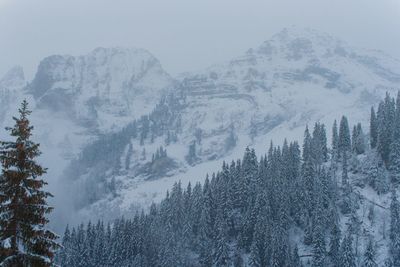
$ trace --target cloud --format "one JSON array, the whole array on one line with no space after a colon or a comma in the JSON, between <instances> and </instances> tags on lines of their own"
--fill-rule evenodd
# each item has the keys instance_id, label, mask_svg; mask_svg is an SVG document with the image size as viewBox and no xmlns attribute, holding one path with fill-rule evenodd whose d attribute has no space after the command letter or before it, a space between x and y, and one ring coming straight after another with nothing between
<instances>
[{"instance_id":1,"label":"cloud","mask_svg":"<svg viewBox=\"0 0 400 267\"><path fill-rule=\"evenodd\" d=\"M256 46L284 27L294 25L313 28L333 34L357 46L381 49L400 58L400 37L398 33L400 26L400 8L398 0L334 0L283 0L279 1L267 0L206 0L198 1L176 0L160 1L118 0L114 1L104 0L37 0L33 1L15 0L0 0L3 6L0 10L0 75L15 64L22 64L28 72L28 76L32 76L39 61L44 57L51 54L70 54L77 55L86 53L98 46L130 46L146 48L156 56L167 70L174 74L187 70L201 69L211 64L227 60L242 53L251 47Z\"/></svg>"},{"instance_id":2,"label":"cloud","mask_svg":"<svg viewBox=\"0 0 400 267\"><path fill-rule=\"evenodd\" d=\"M0 8L1 8L7 4L10 3L10 0L0 0Z\"/></svg>"}]
</instances>

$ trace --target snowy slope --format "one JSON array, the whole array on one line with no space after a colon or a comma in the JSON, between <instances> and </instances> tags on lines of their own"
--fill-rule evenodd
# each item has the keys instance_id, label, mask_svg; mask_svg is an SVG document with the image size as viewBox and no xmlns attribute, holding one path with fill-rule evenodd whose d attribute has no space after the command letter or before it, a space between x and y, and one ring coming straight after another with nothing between
<instances>
[{"instance_id":1,"label":"snowy slope","mask_svg":"<svg viewBox=\"0 0 400 267\"><path fill-rule=\"evenodd\" d=\"M400 87L400 62L380 52L353 48L345 43L328 35L309 30L301 30L292 28L284 30L254 49L250 49L243 55L221 65L213 66L201 72L183 74L179 77L180 83L175 89L175 93L183 94L185 105L179 112L182 119L182 126L177 143L166 145L164 137L156 138L153 143L147 140L142 147L138 139L132 139L130 143L134 149L130 153L131 168L112 175L117 180L118 194L99 201L89 207L89 214L101 214L106 217L105 207L111 206L125 210L149 204L162 198L175 181L180 180L185 184L189 181L202 181L206 174L218 170L223 160L228 161L241 157L245 146L254 146L261 154L269 145L270 141L280 144L284 137L294 140L302 140L305 125L319 121L326 123L329 132L334 119L339 119L344 114L348 115L351 123L362 122L366 131L370 106L376 104L384 95L386 91L395 93ZM151 156L161 144L166 147L168 154L177 164L177 169L156 180L150 180L138 170L151 159ZM198 160L194 165L188 164L186 158L190 146L195 141ZM236 140L236 145L227 147L227 142L232 135ZM122 162L126 162L126 153L120 157ZM147 154L147 158L143 160L143 148Z\"/></svg>"},{"instance_id":2,"label":"snowy slope","mask_svg":"<svg viewBox=\"0 0 400 267\"><path fill-rule=\"evenodd\" d=\"M301 141L305 125L319 121L326 123L329 131L334 120L345 114L349 115L350 123L363 122L365 130L370 106L376 104L386 92L400 90L400 62L381 52L354 48L329 35L306 29L289 28L275 35L269 40L224 64L212 66L202 71L182 74L174 80L163 70L160 63L149 52L139 49L109 48L99 48L87 55L78 57L57 55L45 58L40 64L35 78L24 88L22 82L18 87L15 99L26 97L31 101L34 112L32 120L37 129L36 133L44 151L43 160L52 171L49 176L56 182L50 184L58 194L58 201L66 206L65 202L70 201L68 188L72 187L78 199L94 188L112 185L113 193L103 190L83 206L79 205L79 214L85 218L102 217L113 217L127 210L145 206L160 199L176 180L182 180L183 184L203 180L206 174L218 170L223 160L228 161L241 157L245 146L254 146L259 153L264 152L270 141L281 143L284 137ZM171 107L174 118L180 121L179 128L174 124L168 127L177 134L177 142L166 142L167 134L145 139L142 146L139 138L129 138L120 142L124 148L118 156L119 161L104 163L101 169L83 163L89 159L79 158L80 153L104 133L111 140L122 136L121 129L129 123L143 115L150 114L163 95L172 93L182 105ZM149 179L149 168L152 156L161 145L167 150L168 158L173 161L175 167ZM189 146L195 142L196 161L188 163ZM81 169L78 175L62 174L66 169ZM111 154L113 149L104 147L104 155ZM5 91L5 82L1 82L0 91ZM87 179L97 184L88 186ZM63 217L63 223L72 219ZM1 123L4 126L11 121ZM82 219L74 216L78 222Z\"/></svg>"}]
</instances>

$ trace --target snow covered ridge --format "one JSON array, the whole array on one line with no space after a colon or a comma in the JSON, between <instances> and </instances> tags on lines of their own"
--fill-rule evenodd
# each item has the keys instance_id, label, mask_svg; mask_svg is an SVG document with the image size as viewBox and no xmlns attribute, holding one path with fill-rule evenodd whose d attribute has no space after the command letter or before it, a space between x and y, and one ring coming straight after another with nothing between
<instances>
[{"instance_id":1,"label":"snow covered ridge","mask_svg":"<svg viewBox=\"0 0 400 267\"><path fill-rule=\"evenodd\" d=\"M104 198L88 209L95 214L101 213L105 205L112 205L124 209L137 205L148 205L153 201L161 198L174 181L181 180L185 182L198 179L199 175L213 170L223 161L239 157L244 147L248 145L256 147L268 147L270 140L281 142L284 136L293 139L301 138L305 124L318 121L330 124L343 114L348 114L351 121L367 122L369 107L376 104L386 91L400 89L400 62L376 51L372 52L356 49L327 35L310 30L301 30L287 29L276 35L255 49L250 49L247 53L224 64L211 67L198 73L187 73L179 77L179 82L171 93L181 104L172 108L165 107L165 115L173 111L179 122L170 124L169 119L150 115L148 120L143 120L146 138L133 137L125 145L125 149L120 155L119 163L111 165L100 175L89 175L93 177L105 177L109 184L116 185L116 197ZM175 162L175 173L171 170L157 181L147 179L148 173L143 173L144 166L150 162L152 156L160 146L165 147L169 158ZM93 168L87 172L94 171L98 172L99 168ZM172 134L175 141L169 140ZM138 132L142 127L139 122Z\"/></svg>"},{"instance_id":2,"label":"snow covered ridge","mask_svg":"<svg viewBox=\"0 0 400 267\"><path fill-rule=\"evenodd\" d=\"M163 70L160 63L149 52L139 49L111 48L99 48L86 55L77 57L56 55L45 58L41 63L34 79L26 86L6 90L0 83L0 93L11 91L10 99L17 102L26 97L35 109L31 120L37 130L36 134L44 152L42 160L48 162L50 185L65 192L65 184L79 188L78 205L82 216L103 216L105 211L113 210L118 214L136 206L149 206L151 202L160 200L175 181L202 181L205 173L215 171L223 162L240 157L244 148L249 145L258 148L268 147L271 140L278 144L285 137L291 140L302 138L304 126L318 121L329 125L343 114L347 114L351 123L359 121L366 125L370 105L377 104L387 91L393 92L400 88L400 62L380 52L354 48L328 35L311 30L291 28L284 30L259 46L223 64L210 67L202 71L183 74L174 79ZM0 106L0 125L10 125L6 120L13 114L12 105ZM161 145L166 151L166 156L153 161ZM66 200L59 193L59 198L63 205ZM173 168L165 168L165 162L169 162ZM63 223L70 218L63 218Z\"/></svg>"},{"instance_id":3,"label":"snow covered ridge","mask_svg":"<svg viewBox=\"0 0 400 267\"><path fill-rule=\"evenodd\" d=\"M107 116L108 121L122 117L130 117L142 115L151 110L158 100L155 96L159 96L163 94L165 88L172 85L173 80L162 68L158 60L148 52L142 49L112 48L98 48L87 55L78 57L56 55L48 57L41 61L35 77L26 89L36 99L39 108L46 108L54 112L60 112L69 114L74 118L85 122L89 121L94 122L96 126L101 127L104 122L102 116Z\"/></svg>"}]
</instances>

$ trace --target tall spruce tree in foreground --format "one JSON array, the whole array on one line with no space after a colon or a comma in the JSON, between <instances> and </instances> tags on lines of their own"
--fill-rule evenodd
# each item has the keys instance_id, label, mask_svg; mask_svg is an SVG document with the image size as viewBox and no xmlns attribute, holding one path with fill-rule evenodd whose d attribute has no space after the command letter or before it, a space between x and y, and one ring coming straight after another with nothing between
<instances>
[{"instance_id":1,"label":"tall spruce tree in foreground","mask_svg":"<svg viewBox=\"0 0 400 267\"><path fill-rule=\"evenodd\" d=\"M32 112L28 110L28 102L24 100L19 111L19 118L14 117L15 123L14 128L6 128L14 140L5 142L0 142L0 161L2 165L2 173L0 183L0 266L50 266L53 260L54 252L59 246L56 242L57 234L45 229L48 220L45 215L51 212L53 208L48 206L46 199L52 195L42 189L47 183L39 178L46 173L46 169L42 167L35 162L35 158L42 154L39 150L39 145L30 140L32 133L33 126L31 126L27 116Z\"/></svg>"}]
</instances>

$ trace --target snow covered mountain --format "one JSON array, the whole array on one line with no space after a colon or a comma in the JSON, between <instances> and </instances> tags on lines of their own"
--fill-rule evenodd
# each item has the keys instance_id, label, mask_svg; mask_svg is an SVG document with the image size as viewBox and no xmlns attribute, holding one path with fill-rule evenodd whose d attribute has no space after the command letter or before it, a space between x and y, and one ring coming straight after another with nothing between
<instances>
[{"instance_id":1,"label":"snow covered mountain","mask_svg":"<svg viewBox=\"0 0 400 267\"><path fill-rule=\"evenodd\" d=\"M279 130L279 135L288 136L281 132L282 128L292 130L300 127L302 129L305 123L322 120L332 122L337 115L349 110L357 112L371 104L376 103L377 98L381 96L382 91L399 87L400 77L400 62L377 52L362 51L353 49L342 42L327 35L323 35L310 30L302 31L284 30L255 49L251 49L243 56L236 58L221 66L214 66L201 73L192 74L184 78L183 86L194 103L207 103L206 111L214 107L215 111L206 114L215 118L204 119L204 121L216 121L219 116L225 125L231 123L230 117L233 112L245 116L233 121L242 121L244 129L250 129L252 125L262 136L272 130ZM226 105L220 106L221 98Z\"/></svg>"},{"instance_id":2,"label":"snow covered mountain","mask_svg":"<svg viewBox=\"0 0 400 267\"><path fill-rule=\"evenodd\" d=\"M148 52L142 49L106 48L98 48L87 55L78 57L54 55L46 58L40 63L35 77L26 89L35 99L39 108L66 114L77 120L86 124L90 123L101 129L108 130L111 121L115 127L119 127L124 119L129 121L135 116L139 116L148 113L159 100L153 96L163 95L165 88L172 85L173 80L162 68L158 60Z\"/></svg>"},{"instance_id":3,"label":"snow covered mountain","mask_svg":"<svg viewBox=\"0 0 400 267\"><path fill-rule=\"evenodd\" d=\"M148 204L155 199L162 197L175 181L201 181L207 172L212 172L220 166L223 160L228 161L240 157L245 147L249 145L262 150L268 147L270 140L280 144L284 137L297 140L302 138L305 125L317 121L325 123L330 127L335 119L339 119L342 114L350 114L350 123L363 122L366 126L370 106L376 104L383 96L386 91L397 91L400 87L400 62L380 52L356 49L328 35L309 30L287 29L275 35L256 49L251 49L246 53L224 64L211 67L201 72L184 74L179 78L180 82L175 91L182 104L177 111L180 121L176 143L166 142L165 135L145 141L143 146L138 138L132 138L121 156L120 163L129 161L129 168L121 168L112 175L116 180L118 189L117 197L108 198L93 205L96 214L112 201L117 206L125 209L138 203ZM165 146L169 158L175 162L176 169L167 173L156 180L148 178L150 174L142 171L145 165L151 163L151 156L161 146ZM194 151L194 160L188 160L188 156ZM147 152L147 157L143 156L143 151Z\"/></svg>"},{"instance_id":4,"label":"snow covered mountain","mask_svg":"<svg viewBox=\"0 0 400 267\"><path fill-rule=\"evenodd\" d=\"M246 146L265 149L271 140L279 144L284 137L301 139L306 124L316 121L327 123L328 127L343 114L349 114L350 123L367 122L369 108L380 100L386 91L397 91L400 87L400 62L381 52L354 48L328 35L314 31L292 28L283 30L259 46L223 64L210 67L201 72L183 74L174 79L163 70L160 63L149 53L141 49L99 48L85 56L51 56L41 61L35 78L24 88L23 75L18 75L18 71L10 72L0 83L0 92L6 92L11 84L20 84L16 99L27 97L34 106L33 121L47 158L52 177L56 177L55 190L70 194L67 188L72 187L79 203L75 203L81 215L92 217L113 217L126 210L145 205L161 198L175 181L201 181L207 172L216 171L222 163L240 157ZM60 193L59 201L65 202L64 194ZM0 112L4 118L13 113Z\"/></svg>"},{"instance_id":5,"label":"snow covered mountain","mask_svg":"<svg viewBox=\"0 0 400 267\"><path fill-rule=\"evenodd\" d=\"M21 89L25 84L25 79L23 70L20 66L16 66L9 70L0 80L0 123L2 126L7 110L12 109L12 102L15 100L18 93L18 89Z\"/></svg>"},{"instance_id":6,"label":"snow covered mountain","mask_svg":"<svg viewBox=\"0 0 400 267\"><path fill-rule=\"evenodd\" d=\"M35 127L35 139L40 141L43 152L42 160L49 169L48 177L51 190L57 194L56 204L64 201L65 185L60 178L64 170L71 160L77 156L85 145L97 139L100 134L119 130L132 120L151 111L165 91L174 84L174 80L163 70L159 61L146 50L129 48L98 48L87 55L77 57L56 55L50 56L41 61L34 79L27 84L24 79L23 71L20 67L12 68L0 81L0 121L1 127L0 134L1 138L7 138L3 126L8 126L13 124L12 116L16 114L18 105L24 98L28 99L31 107L34 111L32 115L32 122ZM65 212L61 208L56 216Z\"/></svg>"}]
</instances>

